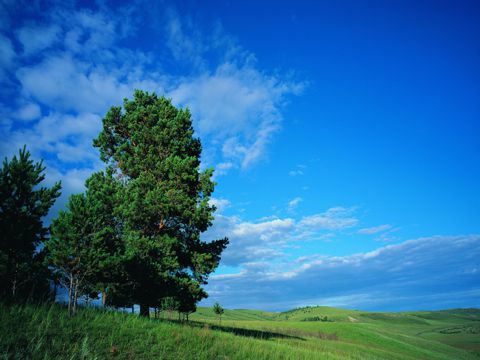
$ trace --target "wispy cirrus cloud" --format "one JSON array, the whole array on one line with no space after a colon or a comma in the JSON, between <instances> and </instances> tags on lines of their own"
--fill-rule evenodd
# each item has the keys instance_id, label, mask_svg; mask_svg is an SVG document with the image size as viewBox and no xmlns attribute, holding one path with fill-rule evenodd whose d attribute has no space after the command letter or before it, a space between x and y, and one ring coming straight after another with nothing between
<instances>
[{"instance_id":1,"label":"wispy cirrus cloud","mask_svg":"<svg viewBox=\"0 0 480 360\"><path fill-rule=\"evenodd\" d=\"M301 165L297 165L295 169L289 171L288 175L294 177L297 176L302 176L304 175L304 171L307 167L307 166L300 164Z\"/></svg>"},{"instance_id":2,"label":"wispy cirrus cloud","mask_svg":"<svg viewBox=\"0 0 480 360\"><path fill-rule=\"evenodd\" d=\"M388 224L383 224L385 225L381 225L373 227L359 229L358 232L360 234L364 234L368 235L377 234L383 232L392 228L392 226Z\"/></svg>"},{"instance_id":3,"label":"wispy cirrus cloud","mask_svg":"<svg viewBox=\"0 0 480 360\"><path fill-rule=\"evenodd\" d=\"M288 204L287 210L291 212L292 211L296 210L294 209L304 200L300 197L295 197L295 198L289 201Z\"/></svg>"},{"instance_id":4,"label":"wispy cirrus cloud","mask_svg":"<svg viewBox=\"0 0 480 360\"><path fill-rule=\"evenodd\" d=\"M0 156L12 156L25 142L36 158L45 158L48 171L68 177L99 168L98 155L91 145L101 126L101 119L111 105L120 105L125 97L131 97L134 89L154 91L172 98L175 104L192 109L195 128L204 145L203 161L209 166L218 166L217 177L235 169L246 169L266 156L269 144L281 126L283 118L282 111L290 96L301 93L304 84L289 77L267 72L258 67L254 54L244 49L217 24L212 33L205 33L190 17L178 14L172 6L155 8L163 26L141 29L151 31L150 35L163 40L169 53L156 54L156 47L132 48L128 42L138 34L139 28L132 15L141 10L142 4L111 8L104 4L88 8L74 7L70 3L48 5L42 12L34 11L26 4L4 3L5 14L15 18L13 27L0 27L0 77L5 85L0 91L2 119L0 134L4 140L0 146ZM169 70L170 59L188 59L183 73Z\"/></svg>"},{"instance_id":5,"label":"wispy cirrus cloud","mask_svg":"<svg viewBox=\"0 0 480 360\"><path fill-rule=\"evenodd\" d=\"M54 25L36 26L27 26L20 28L17 32L17 37L20 42L22 46L24 56L40 52L50 47L59 41L60 41L61 27L55 24Z\"/></svg>"},{"instance_id":6,"label":"wispy cirrus cloud","mask_svg":"<svg viewBox=\"0 0 480 360\"><path fill-rule=\"evenodd\" d=\"M356 209L352 207L348 208L342 207L335 207L327 210L326 212L305 217L301 220L300 225L313 230L335 230L347 228L357 225L358 219L353 216L352 215L355 210Z\"/></svg>"}]
</instances>

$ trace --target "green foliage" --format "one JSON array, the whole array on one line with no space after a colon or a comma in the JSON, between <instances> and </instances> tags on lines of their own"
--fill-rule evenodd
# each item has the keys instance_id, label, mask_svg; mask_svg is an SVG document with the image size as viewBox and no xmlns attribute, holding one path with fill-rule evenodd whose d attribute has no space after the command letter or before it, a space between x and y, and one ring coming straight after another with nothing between
<instances>
[{"instance_id":1,"label":"green foliage","mask_svg":"<svg viewBox=\"0 0 480 360\"><path fill-rule=\"evenodd\" d=\"M220 315L221 316L224 312L224 310L218 302L216 302L213 306L213 310L216 315Z\"/></svg>"},{"instance_id":2,"label":"green foliage","mask_svg":"<svg viewBox=\"0 0 480 360\"><path fill-rule=\"evenodd\" d=\"M89 210L89 219L92 223L91 228L93 236L93 245L96 250L96 255L99 260L93 274L87 279L94 291L102 293L102 301L104 305L111 303L109 295L122 287L128 285L127 279L123 265L123 261L125 250L121 230L122 225L117 213L117 206L118 202L117 195L121 188L122 184L114 178L112 172L108 170L105 172L98 172L93 174L86 182L86 198L88 202Z\"/></svg>"},{"instance_id":3,"label":"green foliage","mask_svg":"<svg viewBox=\"0 0 480 360\"><path fill-rule=\"evenodd\" d=\"M326 315L324 316L319 316L307 317L301 320L302 321L321 321L323 322L332 321L334 320L329 320L327 316Z\"/></svg>"},{"instance_id":4,"label":"green foliage","mask_svg":"<svg viewBox=\"0 0 480 360\"><path fill-rule=\"evenodd\" d=\"M36 163L30 158L30 154L25 147L19 151L19 156L14 156L9 162L6 158L0 171L0 257L1 261L0 272L0 293L2 297L20 298L44 296L49 291L48 278L48 271L42 264L45 255L43 251L37 252L37 248L46 238L48 231L43 225L42 219L60 195L61 186L59 182L48 188L41 186L45 178L44 172L45 168L41 161Z\"/></svg>"},{"instance_id":5,"label":"green foliage","mask_svg":"<svg viewBox=\"0 0 480 360\"><path fill-rule=\"evenodd\" d=\"M211 179L213 170L200 171L201 144L199 139L194 137L191 116L188 110L176 109L168 99L137 90L132 101L125 99L123 107L112 107L103 120L103 129L93 144L100 149L101 158L122 181L122 187L116 192L118 201L117 214L121 219L125 253L123 260L124 270L128 277L130 300L140 304L142 315L148 315L148 307L157 307L163 297L175 296L182 292L182 288L196 289L187 303L205 297L206 293L198 290L218 265L221 253L228 243L227 238L206 243L200 240L200 235L212 224L214 207L209 204L209 199L214 189L214 183ZM183 280L188 278L188 284Z\"/></svg>"}]
</instances>

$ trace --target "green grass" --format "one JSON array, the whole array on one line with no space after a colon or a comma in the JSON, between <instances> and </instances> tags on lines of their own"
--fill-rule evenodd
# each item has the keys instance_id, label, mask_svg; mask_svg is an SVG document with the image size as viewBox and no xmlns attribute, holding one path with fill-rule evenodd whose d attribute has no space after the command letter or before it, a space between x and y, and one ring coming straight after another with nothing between
<instances>
[{"instance_id":1,"label":"green grass","mask_svg":"<svg viewBox=\"0 0 480 360\"><path fill-rule=\"evenodd\" d=\"M271 320L276 319L277 313L267 312L256 310L246 310L242 309L232 310L226 309L221 319L228 320ZM218 315L215 315L212 308L199 307L196 312L189 317L193 320L216 320Z\"/></svg>"},{"instance_id":2,"label":"green grass","mask_svg":"<svg viewBox=\"0 0 480 360\"><path fill-rule=\"evenodd\" d=\"M454 310L434 312L376 313L320 307L297 309L283 313L276 313L251 310L226 310L220 325L211 309L199 308L187 325L171 321L139 318L134 315L96 309L81 309L76 317L69 318L65 309L57 305L40 305L12 306L0 305L1 336L0 341L0 358L7 359L220 359L480 359L480 313L478 309ZM303 321L316 316L326 316L333 321Z\"/></svg>"}]
</instances>

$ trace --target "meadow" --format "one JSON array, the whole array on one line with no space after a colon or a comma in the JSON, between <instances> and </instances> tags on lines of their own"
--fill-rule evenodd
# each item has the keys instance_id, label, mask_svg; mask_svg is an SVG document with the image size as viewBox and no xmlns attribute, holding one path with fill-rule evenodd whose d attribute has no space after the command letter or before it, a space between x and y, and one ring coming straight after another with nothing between
<instances>
[{"instance_id":1,"label":"meadow","mask_svg":"<svg viewBox=\"0 0 480 360\"><path fill-rule=\"evenodd\" d=\"M322 307L309 307L278 313L253 310L226 310L220 321L210 308L200 308L184 323L169 318L169 314L163 314L163 319L147 319L121 312L92 308L82 308L75 317L69 317L66 309L59 305L1 305L0 318L1 327L0 356L3 359L250 359L480 359L480 309L470 309L393 313L379 313Z\"/></svg>"}]
</instances>

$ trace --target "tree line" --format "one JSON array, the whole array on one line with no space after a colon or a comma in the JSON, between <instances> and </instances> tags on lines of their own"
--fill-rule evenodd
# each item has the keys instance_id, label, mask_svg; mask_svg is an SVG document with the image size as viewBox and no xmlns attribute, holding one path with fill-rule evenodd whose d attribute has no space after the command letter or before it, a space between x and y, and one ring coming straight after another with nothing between
<instances>
[{"instance_id":1,"label":"tree line","mask_svg":"<svg viewBox=\"0 0 480 360\"><path fill-rule=\"evenodd\" d=\"M54 298L58 285L63 285L68 291L68 307L71 314L75 313L79 298L96 299L100 296L105 306L126 307L139 304L141 316L149 316L150 308L173 309L186 316L196 310L196 304L208 295L202 287L219 263L222 252L228 244L227 238L205 242L200 237L212 224L215 207L208 202L216 184L212 181L213 169L200 170L201 142L194 135L190 110L177 108L167 99L151 93L136 90L132 100L125 99L122 107L112 107L102 120L103 128L93 144L99 151L101 160L105 163L105 170L94 173L86 180L84 193L70 195L66 206L47 228L42 221L60 194L61 184L57 183L50 188L40 187L45 178L43 162L34 163L25 147L9 161L5 158L0 174L0 280L2 298L12 300Z\"/></svg>"}]
</instances>

